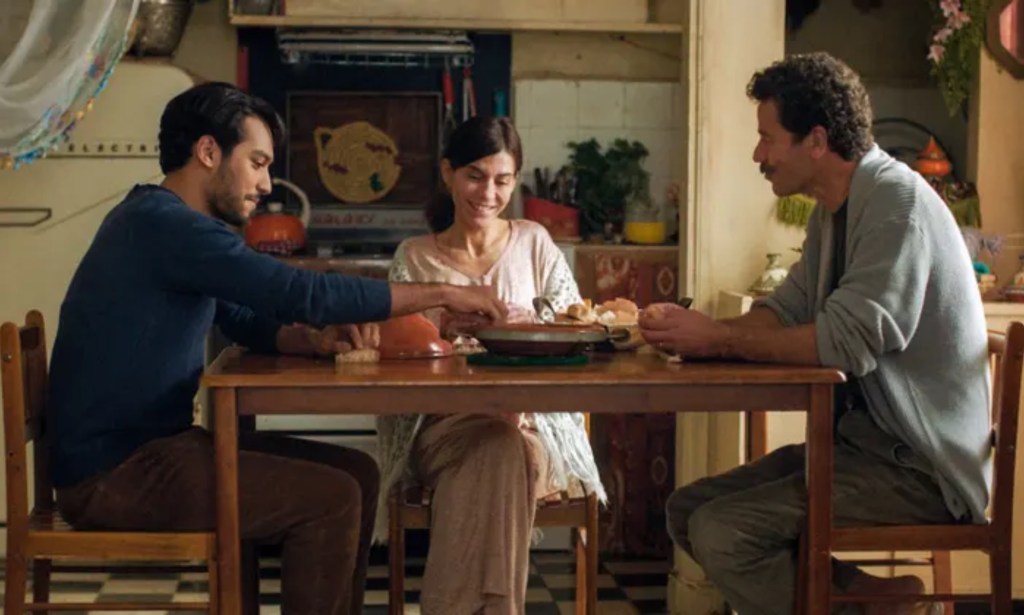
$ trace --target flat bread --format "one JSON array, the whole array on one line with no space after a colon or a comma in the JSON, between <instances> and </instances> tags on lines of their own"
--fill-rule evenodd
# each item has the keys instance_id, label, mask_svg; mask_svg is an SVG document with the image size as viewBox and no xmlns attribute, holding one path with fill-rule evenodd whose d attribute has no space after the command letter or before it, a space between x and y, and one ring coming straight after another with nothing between
<instances>
[{"instance_id":1,"label":"flat bread","mask_svg":"<svg viewBox=\"0 0 1024 615\"><path fill-rule=\"evenodd\" d=\"M380 361L380 350L367 348L365 349L357 349L342 353L338 353L335 358L337 364L348 363L376 363Z\"/></svg>"}]
</instances>

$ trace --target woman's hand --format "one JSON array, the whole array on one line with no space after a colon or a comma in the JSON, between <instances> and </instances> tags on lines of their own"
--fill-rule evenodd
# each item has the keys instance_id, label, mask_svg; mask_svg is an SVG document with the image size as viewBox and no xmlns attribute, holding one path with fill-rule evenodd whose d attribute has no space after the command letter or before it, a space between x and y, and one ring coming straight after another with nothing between
<instances>
[{"instance_id":1,"label":"woman's hand","mask_svg":"<svg viewBox=\"0 0 1024 615\"><path fill-rule=\"evenodd\" d=\"M505 323L535 323L540 321L536 314L535 310L518 305L507 303L508 314L505 319Z\"/></svg>"},{"instance_id":2,"label":"woman's hand","mask_svg":"<svg viewBox=\"0 0 1024 615\"><path fill-rule=\"evenodd\" d=\"M478 330L493 324L493 322L489 317L479 314L456 313L450 312L442 312L440 319L440 324L439 328L441 335L444 339L454 339L461 335L473 336Z\"/></svg>"}]
</instances>

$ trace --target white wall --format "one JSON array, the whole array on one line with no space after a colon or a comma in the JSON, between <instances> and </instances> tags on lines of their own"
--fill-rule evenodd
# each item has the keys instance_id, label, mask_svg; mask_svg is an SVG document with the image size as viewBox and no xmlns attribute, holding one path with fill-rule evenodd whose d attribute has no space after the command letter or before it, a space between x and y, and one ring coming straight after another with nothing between
<instances>
[{"instance_id":1,"label":"white wall","mask_svg":"<svg viewBox=\"0 0 1024 615\"><path fill-rule=\"evenodd\" d=\"M746 288L764 268L764 253L799 244L800 233L771 222L774 196L750 158L757 139L755 105L746 98L745 87L753 73L783 56L785 0L717 0L713 1L691 0L685 1L682 83L690 84L682 105L683 149L680 173L685 179L681 215L681 272L685 271L698 307L711 314L719 291ZM691 413L678 415L676 479L679 485L732 468L741 461L739 417L725 413L707 415ZM697 565L677 549L673 574L670 580L670 607L673 613L703 615L716 612L722 601Z\"/></svg>"},{"instance_id":2,"label":"white wall","mask_svg":"<svg viewBox=\"0 0 1024 615\"><path fill-rule=\"evenodd\" d=\"M44 159L16 170L0 171L0 207L48 207L53 209L53 218L36 228L0 228L0 301L0 320L21 322L29 309L41 309L47 325L48 344L51 348L57 328L60 305L72 275L104 216L135 183L159 181L162 177L155 157L126 159L102 158ZM73 142L92 142L98 140L156 141L160 114L169 98L192 85L192 81L183 71L168 65L147 65L124 62L116 69L105 91L98 97L93 111L82 120L73 133ZM0 488L0 503L6 500L6 492Z\"/></svg>"},{"instance_id":3,"label":"white wall","mask_svg":"<svg viewBox=\"0 0 1024 615\"><path fill-rule=\"evenodd\" d=\"M663 203L666 187L677 179L682 145L678 110L680 106L680 87L678 83L660 82L632 82L597 80L543 80L525 79L514 81L514 119L522 139L524 154L524 183L532 185L532 168L549 166L552 175L569 160L568 142L595 138L605 148L616 138L640 141L651 152L644 165L651 175L651 195L658 204Z\"/></svg>"},{"instance_id":4,"label":"white wall","mask_svg":"<svg viewBox=\"0 0 1024 615\"><path fill-rule=\"evenodd\" d=\"M930 75L930 65L926 58L932 23L932 9L928 0L901 0L897 2L886 2L867 11L858 9L853 2L823 2L816 12L810 15L799 30L787 34L786 54L826 50L844 61L860 74L871 99L875 117L904 117L923 124L942 141L959 173L967 172L967 119L961 115L950 114L935 83ZM919 133L906 131L894 133L890 127L879 133L882 144L922 139ZM896 141L885 141L886 134L898 137Z\"/></svg>"}]
</instances>

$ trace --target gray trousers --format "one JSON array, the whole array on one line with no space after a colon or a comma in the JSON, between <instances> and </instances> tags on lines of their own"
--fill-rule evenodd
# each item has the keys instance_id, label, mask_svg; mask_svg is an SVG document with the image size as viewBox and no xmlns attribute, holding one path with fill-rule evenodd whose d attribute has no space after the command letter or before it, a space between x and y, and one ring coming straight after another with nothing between
<instances>
[{"instance_id":1,"label":"gray trousers","mask_svg":"<svg viewBox=\"0 0 1024 615\"><path fill-rule=\"evenodd\" d=\"M778 449L763 458L720 475L704 478L673 492L667 503L668 530L675 543L698 562L732 607L742 615L788 615L793 613L798 539L806 521L805 445L792 445ZM834 524L838 527L896 524L955 524L926 461L901 442L879 429L865 410L853 409L844 414L837 429L834 457L833 503ZM833 560L833 577L836 590L841 592L858 573L856 567ZM848 606L835 612L861 612Z\"/></svg>"}]
</instances>

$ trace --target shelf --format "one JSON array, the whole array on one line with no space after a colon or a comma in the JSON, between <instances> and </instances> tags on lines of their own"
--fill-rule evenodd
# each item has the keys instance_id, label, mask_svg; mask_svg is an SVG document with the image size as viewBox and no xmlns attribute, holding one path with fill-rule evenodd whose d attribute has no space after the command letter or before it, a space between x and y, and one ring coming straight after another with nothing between
<instances>
[{"instance_id":1,"label":"shelf","mask_svg":"<svg viewBox=\"0 0 1024 615\"><path fill-rule=\"evenodd\" d=\"M1006 302L992 302L986 301L984 304L984 312L987 317L997 316L1008 317L1024 317L1024 304L1020 303Z\"/></svg>"},{"instance_id":2,"label":"shelf","mask_svg":"<svg viewBox=\"0 0 1024 615\"><path fill-rule=\"evenodd\" d=\"M305 27L327 28L350 27L419 29L431 29L516 32L520 31L543 32L586 32L620 34L682 34L681 24L665 23L588 22L496 20L456 19L401 19L379 18L351 18L328 16L266 16L233 14L230 18L231 25L238 27L265 27L269 28L284 27L300 28Z\"/></svg>"}]
</instances>

